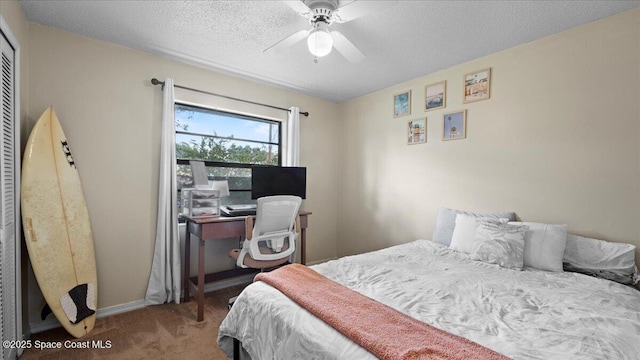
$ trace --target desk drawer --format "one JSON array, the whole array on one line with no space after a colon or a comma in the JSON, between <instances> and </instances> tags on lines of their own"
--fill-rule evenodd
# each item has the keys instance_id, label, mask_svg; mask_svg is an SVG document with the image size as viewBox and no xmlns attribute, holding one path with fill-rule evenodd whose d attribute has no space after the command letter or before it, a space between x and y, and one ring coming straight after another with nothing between
<instances>
[{"instance_id":1,"label":"desk drawer","mask_svg":"<svg viewBox=\"0 0 640 360\"><path fill-rule=\"evenodd\" d=\"M203 240L208 240L228 238L233 237L244 236L245 232L245 225L244 221L227 221L223 222L216 222L200 224L189 222L189 227L188 231Z\"/></svg>"}]
</instances>

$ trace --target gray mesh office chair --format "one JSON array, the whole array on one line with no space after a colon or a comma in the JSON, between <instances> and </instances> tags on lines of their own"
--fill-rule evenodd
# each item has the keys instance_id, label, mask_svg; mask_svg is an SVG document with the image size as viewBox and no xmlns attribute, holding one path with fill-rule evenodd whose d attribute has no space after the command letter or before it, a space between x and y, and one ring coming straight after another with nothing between
<instances>
[{"instance_id":1,"label":"gray mesh office chair","mask_svg":"<svg viewBox=\"0 0 640 360\"><path fill-rule=\"evenodd\" d=\"M253 224L253 217L249 216L245 219L246 233L246 238L241 249L234 249L229 252L229 256L236 260L237 266L244 268L266 269L278 266L290 260L295 255L296 241L300 227L298 212L302 201L301 197L285 195L258 198L257 202L255 226Z\"/></svg>"}]
</instances>

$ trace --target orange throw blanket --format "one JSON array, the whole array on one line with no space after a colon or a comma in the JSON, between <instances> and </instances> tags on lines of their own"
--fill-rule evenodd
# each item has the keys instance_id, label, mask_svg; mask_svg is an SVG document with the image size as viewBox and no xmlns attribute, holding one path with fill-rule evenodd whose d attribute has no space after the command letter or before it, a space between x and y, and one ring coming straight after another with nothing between
<instances>
[{"instance_id":1,"label":"orange throw blanket","mask_svg":"<svg viewBox=\"0 0 640 360\"><path fill-rule=\"evenodd\" d=\"M476 343L436 328L402 313L331 280L303 265L292 264L267 273L259 273L253 281L262 281L276 288L295 302L380 359L396 360L401 359L419 359L502 360L508 358Z\"/></svg>"}]
</instances>

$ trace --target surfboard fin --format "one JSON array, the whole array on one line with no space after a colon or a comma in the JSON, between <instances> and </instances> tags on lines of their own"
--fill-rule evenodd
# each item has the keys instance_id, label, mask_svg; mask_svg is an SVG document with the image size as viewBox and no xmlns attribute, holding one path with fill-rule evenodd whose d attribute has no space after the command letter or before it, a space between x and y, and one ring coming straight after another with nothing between
<instances>
[{"instance_id":1,"label":"surfboard fin","mask_svg":"<svg viewBox=\"0 0 640 360\"><path fill-rule=\"evenodd\" d=\"M67 317L72 324L76 324L95 313L95 296L94 285L90 283L86 284L82 284L78 285L69 291L68 293L61 297L60 301L63 309Z\"/></svg>"},{"instance_id":2,"label":"surfboard fin","mask_svg":"<svg viewBox=\"0 0 640 360\"><path fill-rule=\"evenodd\" d=\"M41 315L41 320L43 320L44 321L47 316L53 312L48 304L44 304L46 305L42 308Z\"/></svg>"}]
</instances>

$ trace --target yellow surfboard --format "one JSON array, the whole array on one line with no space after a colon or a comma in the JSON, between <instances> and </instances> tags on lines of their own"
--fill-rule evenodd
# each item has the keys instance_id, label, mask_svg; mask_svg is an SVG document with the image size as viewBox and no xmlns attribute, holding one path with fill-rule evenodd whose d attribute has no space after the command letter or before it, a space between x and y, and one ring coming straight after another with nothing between
<instances>
[{"instance_id":1,"label":"yellow surfboard","mask_svg":"<svg viewBox=\"0 0 640 360\"><path fill-rule=\"evenodd\" d=\"M59 321L70 334L78 338L83 336L94 328L97 300L97 278L95 256L92 233L86 203L77 169L70 148L55 112L50 106L40 117L31 133L26 146L23 162L21 190L21 199L23 226L29 255L38 284L50 308Z\"/></svg>"}]
</instances>

